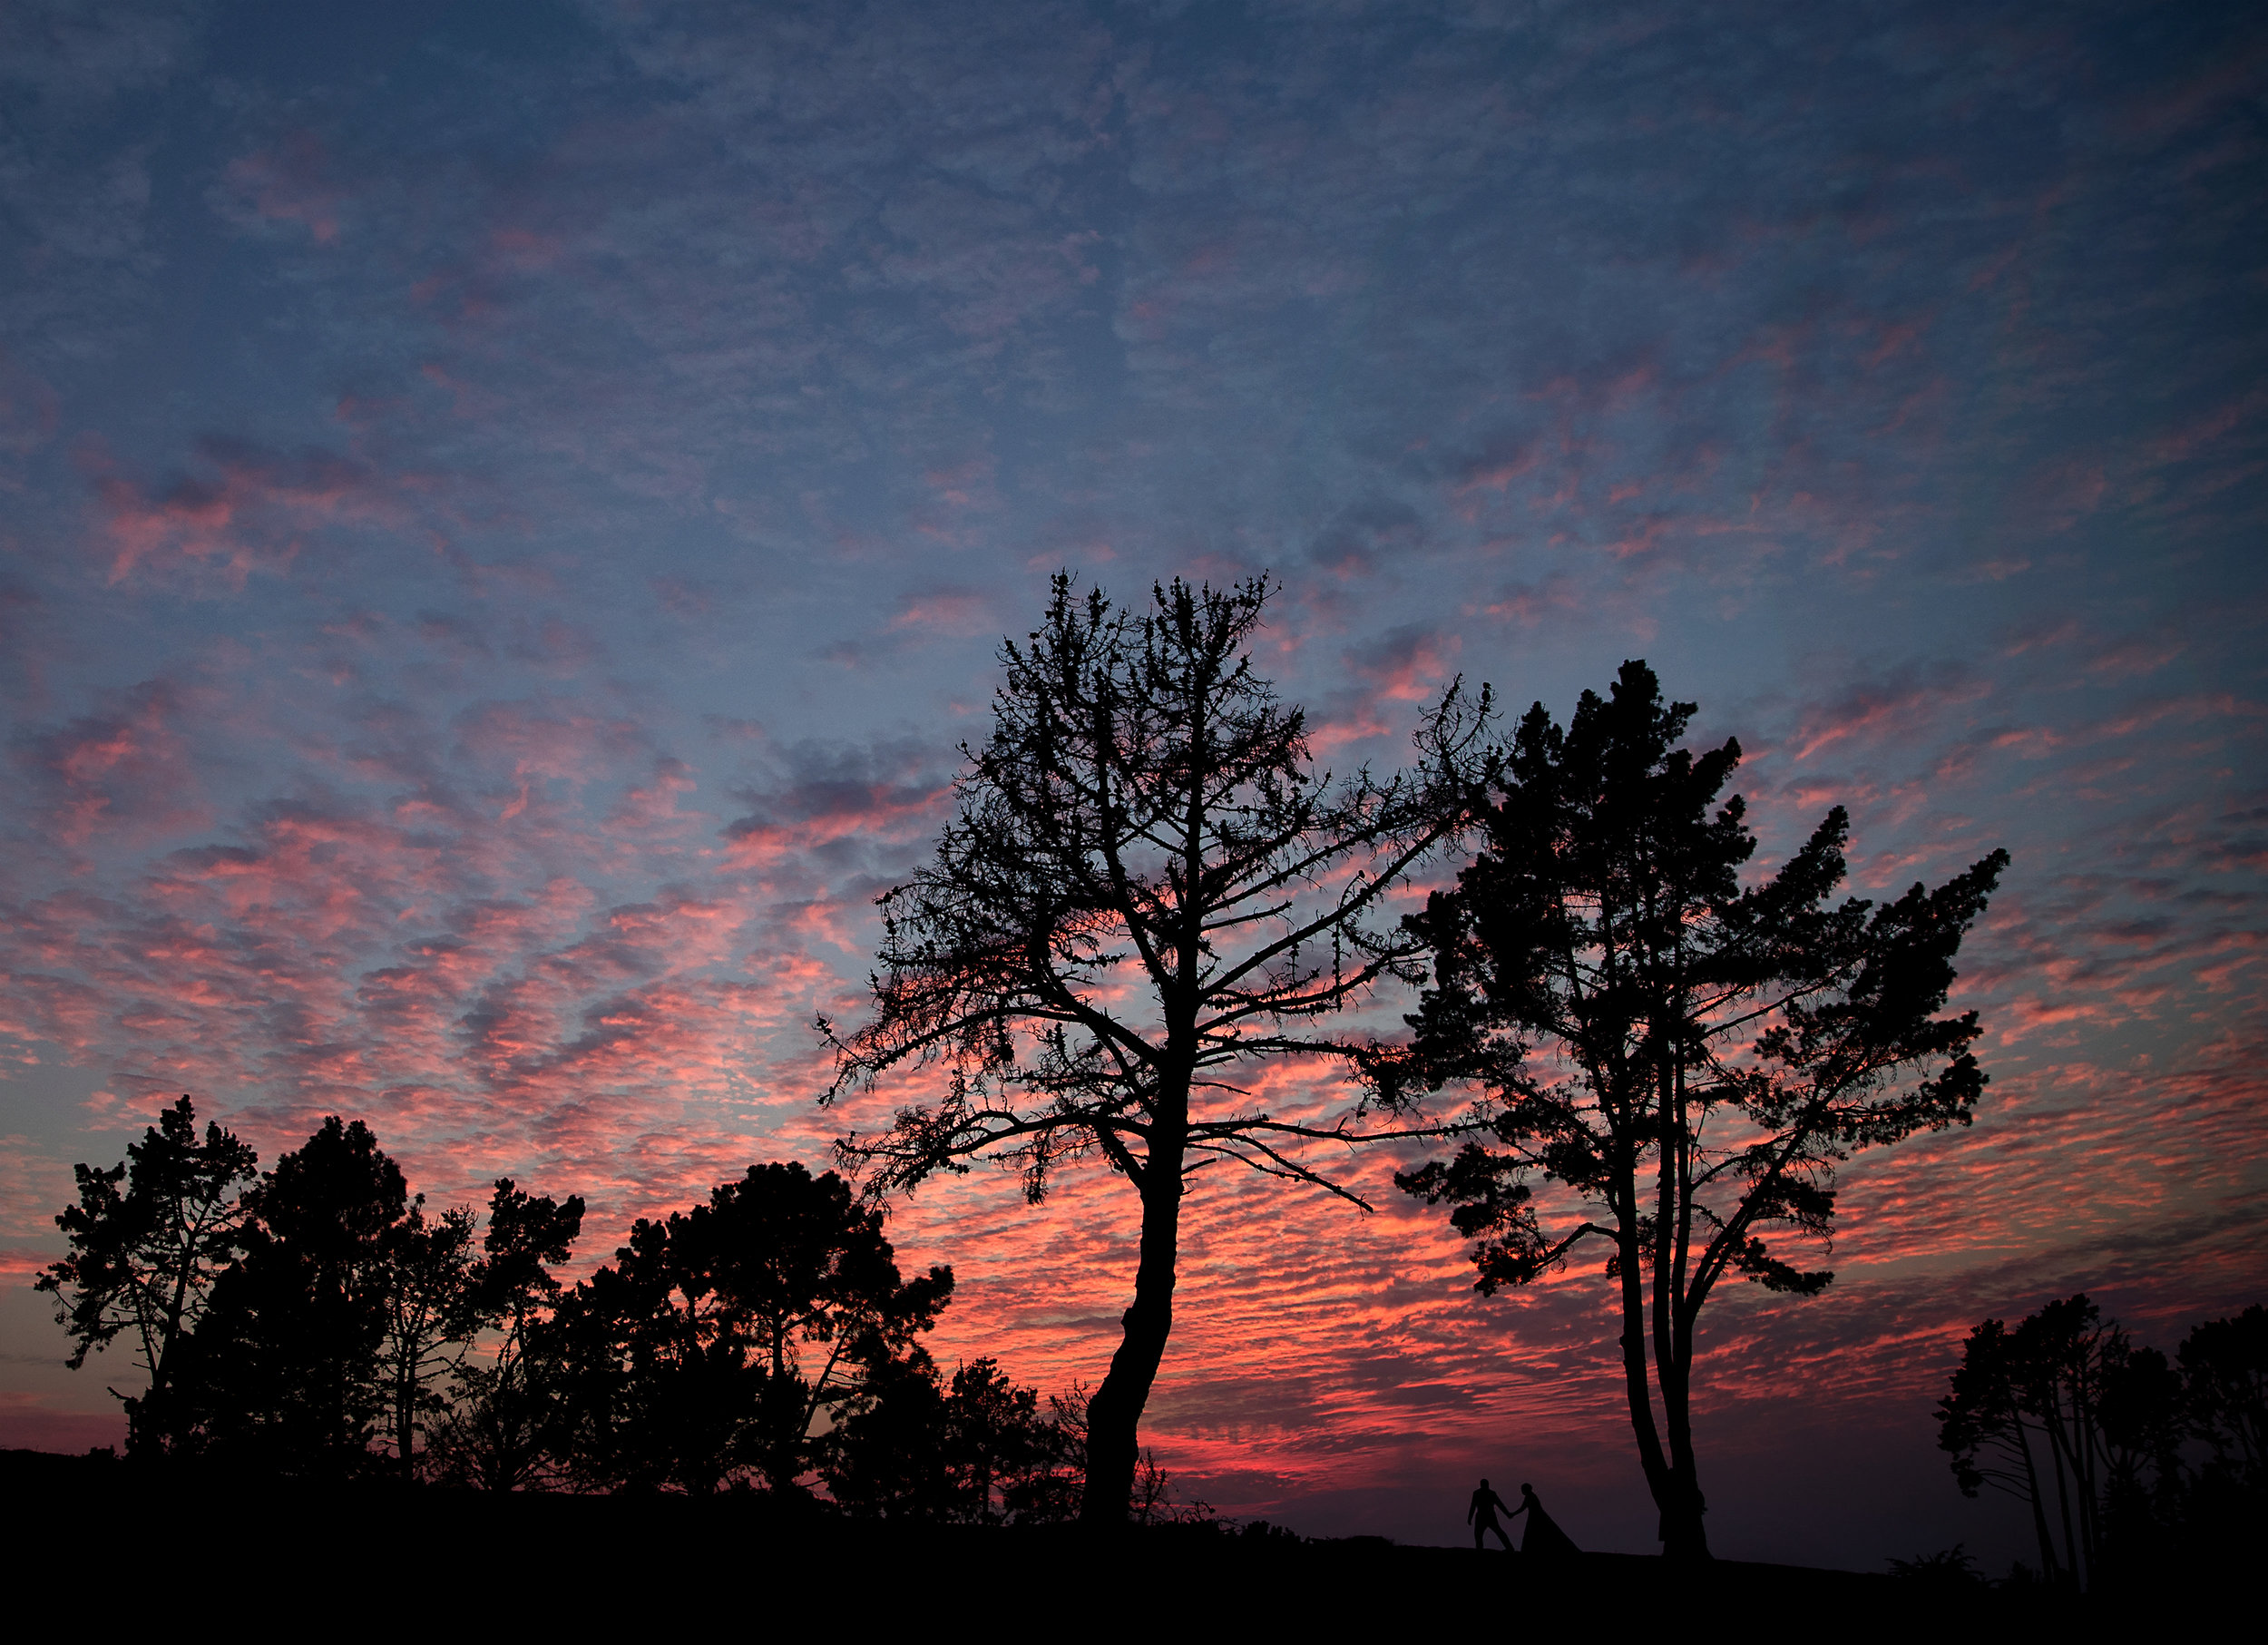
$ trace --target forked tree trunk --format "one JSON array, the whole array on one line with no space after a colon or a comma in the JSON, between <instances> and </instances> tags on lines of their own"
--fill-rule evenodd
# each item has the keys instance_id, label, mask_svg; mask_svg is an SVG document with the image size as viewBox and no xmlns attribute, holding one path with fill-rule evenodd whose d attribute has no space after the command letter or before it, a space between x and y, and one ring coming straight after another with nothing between
<instances>
[{"instance_id":1,"label":"forked tree trunk","mask_svg":"<svg viewBox=\"0 0 2268 1645\"><path fill-rule=\"evenodd\" d=\"M1660 1513L1658 1530L1665 1559L1704 1561L1713 1558L1707 1545L1704 1519L1703 1498L1690 1458L1683 1466L1673 1465L1655 1497Z\"/></svg>"},{"instance_id":2,"label":"forked tree trunk","mask_svg":"<svg viewBox=\"0 0 2268 1645\"><path fill-rule=\"evenodd\" d=\"M2043 1490L2022 1418L2019 1413L2012 1417L2024 1465L2028 1500L2031 1507L2043 1577L2051 1582L2060 1580L2059 1568L2046 1513Z\"/></svg>"},{"instance_id":3,"label":"forked tree trunk","mask_svg":"<svg viewBox=\"0 0 2268 1645\"><path fill-rule=\"evenodd\" d=\"M1663 1366L1650 1365L1647 1350L1647 1288L1640 1278L1634 1218L1623 1219L1620 1270L1624 1326L1621 1342L1627 1401L1642 1468L1658 1513L1657 1530L1665 1557L1705 1561L1710 1558L1703 1520L1704 1508L1692 1447L1686 1380ZM1672 1444L1667 1454L1656 1421L1651 1395L1657 1377Z\"/></svg>"},{"instance_id":4,"label":"forked tree trunk","mask_svg":"<svg viewBox=\"0 0 2268 1645\"><path fill-rule=\"evenodd\" d=\"M1108 1373L1089 1405L1088 1456L1080 1522L1090 1526L1117 1525L1126 1520L1139 1457L1138 1428L1170 1333L1176 1275L1186 1121L1172 1125L1163 1115L1152 1129L1142 1190L1143 1218L1134 1303L1122 1317L1123 1337Z\"/></svg>"},{"instance_id":5,"label":"forked tree trunk","mask_svg":"<svg viewBox=\"0 0 2268 1645\"><path fill-rule=\"evenodd\" d=\"M1705 1500L1697 1480L1697 1463L1692 1444L1689 1410L1689 1372L1684 1365L1675 1365L1661 1371L1664 1414L1669 1434L1669 1466L1655 1495L1660 1516L1658 1530L1665 1558L1686 1560L1710 1560L1704 1520Z\"/></svg>"}]
</instances>

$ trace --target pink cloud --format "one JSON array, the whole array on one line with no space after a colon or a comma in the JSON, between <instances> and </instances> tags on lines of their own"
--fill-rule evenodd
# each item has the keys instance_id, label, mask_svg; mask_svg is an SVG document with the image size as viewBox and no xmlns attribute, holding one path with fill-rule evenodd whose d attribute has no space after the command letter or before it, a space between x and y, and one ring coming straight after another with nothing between
<instances>
[{"instance_id":1,"label":"pink cloud","mask_svg":"<svg viewBox=\"0 0 2268 1645\"><path fill-rule=\"evenodd\" d=\"M986 632L996 628L993 596L977 591L941 590L906 597L887 626L889 632L930 633L964 639Z\"/></svg>"},{"instance_id":2,"label":"pink cloud","mask_svg":"<svg viewBox=\"0 0 2268 1645\"><path fill-rule=\"evenodd\" d=\"M1461 648L1461 636L1412 626L1400 629L1348 656L1349 671L1368 683L1375 696L1383 700L1408 703L1429 702L1437 697L1453 671L1453 660Z\"/></svg>"},{"instance_id":3,"label":"pink cloud","mask_svg":"<svg viewBox=\"0 0 2268 1645\"><path fill-rule=\"evenodd\" d=\"M1576 581L1563 573L1552 573L1537 584L1513 583L1503 589L1489 602L1478 608L1481 615L1530 628L1547 620L1568 618L1581 610L1590 597Z\"/></svg>"},{"instance_id":4,"label":"pink cloud","mask_svg":"<svg viewBox=\"0 0 2268 1645\"><path fill-rule=\"evenodd\" d=\"M898 846L929 836L944 816L953 793L951 779L934 768L927 748L892 747L827 754L810 749L797 750L781 787L744 795L752 809L724 830L728 861L735 867L767 871L792 858L857 841Z\"/></svg>"},{"instance_id":5,"label":"pink cloud","mask_svg":"<svg viewBox=\"0 0 2268 1645\"><path fill-rule=\"evenodd\" d=\"M102 835L142 841L200 827L210 820L184 734L182 708L174 687L152 680L122 694L108 712L79 718L54 730L27 737L16 745L16 763L46 792L43 830L75 850Z\"/></svg>"},{"instance_id":6,"label":"pink cloud","mask_svg":"<svg viewBox=\"0 0 2268 1645\"><path fill-rule=\"evenodd\" d=\"M1806 712L1784 749L1791 759L1799 762L1842 744L1865 746L1912 738L1931 727L1943 710L1979 701L1991 690L1983 680L1953 675L1933 680L1910 670L1884 679L1855 684L1835 699Z\"/></svg>"},{"instance_id":7,"label":"pink cloud","mask_svg":"<svg viewBox=\"0 0 2268 1645\"><path fill-rule=\"evenodd\" d=\"M219 570L230 586L240 589L254 572L280 576L300 553L308 534L329 527L398 522L405 516L398 501L363 465L315 448L289 456L232 442L207 440L200 448L200 475L181 478L161 492L148 490L119 474L98 449L82 454L101 508L100 553L108 560L106 581L114 587L140 575L210 567Z\"/></svg>"}]
</instances>

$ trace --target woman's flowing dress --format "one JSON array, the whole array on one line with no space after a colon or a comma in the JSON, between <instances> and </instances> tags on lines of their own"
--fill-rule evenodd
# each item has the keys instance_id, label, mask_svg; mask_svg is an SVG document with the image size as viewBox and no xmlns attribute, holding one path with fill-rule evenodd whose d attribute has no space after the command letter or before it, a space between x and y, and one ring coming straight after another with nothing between
<instances>
[{"instance_id":1,"label":"woman's flowing dress","mask_svg":"<svg viewBox=\"0 0 2268 1645\"><path fill-rule=\"evenodd\" d=\"M1526 1499L1526 1524L1521 1547L1523 1553L1548 1556L1577 1554L1580 1551L1568 1534L1544 1510L1539 1499L1530 1494Z\"/></svg>"}]
</instances>

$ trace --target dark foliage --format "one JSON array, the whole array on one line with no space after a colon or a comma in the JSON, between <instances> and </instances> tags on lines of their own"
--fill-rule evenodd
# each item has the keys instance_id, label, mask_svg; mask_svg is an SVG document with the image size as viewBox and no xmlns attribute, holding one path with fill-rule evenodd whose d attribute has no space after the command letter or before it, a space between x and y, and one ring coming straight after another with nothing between
<instances>
[{"instance_id":1,"label":"dark foliage","mask_svg":"<svg viewBox=\"0 0 2268 1645\"><path fill-rule=\"evenodd\" d=\"M2268 1309L2256 1303L2234 1317L2200 1323L2179 1347L2176 1355L2188 1401L2188 1414L2193 1431L2210 1449L2212 1467L2229 1480L2256 1490L2268 1488Z\"/></svg>"},{"instance_id":2,"label":"dark foliage","mask_svg":"<svg viewBox=\"0 0 2268 1645\"><path fill-rule=\"evenodd\" d=\"M2268 1524L2268 1480L2246 1452L2268 1415L2268 1313L2256 1306L2236 1319L2204 1322L2193 1330L2174 1362L2156 1348L2138 1346L2084 1295L2049 1303L2011 1329L1999 1319L1985 1319L1964 1340L1962 1359L1938 1409L1939 1439L1964 1495L1993 1488L2023 1501L2030 1512L2044 1581L2092 1591L2144 1587L2165 1572L2253 1545Z\"/></svg>"},{"instance_id":3,"label":"dark foliage","mask_svg":"<svg viewBox=\"0 0 2268 1645\"><path fill-rule=\"evenodd\" d=\"M876 1208L860 1203L842 1179L790 1163L759 1164L686 1211L636 1224L615 1261L568 1293L554 1274L582 1233L583 1200L530 1195L507 1178L494 1183L484 1230L469 1209L429 1214L365 1124L334 1119L240 1196L228 1190L252 1177L252 1155L217 1127L199 1144L185 1098L115 1170L81 1170L81 1203L61 1217L75 1248L40 1280L80 1329L74 1365L123 1330L142 1330L148 1359L171 1377L128 1405L145 1446L240 1477L340 1483L377 1473L502 1493L540 1487L711 1495L727 1484L761 1483L773 1500L811 1503L807 1481L824 1480L842 1509L867 1517L968 1523L1052 1523L1072 1517L1084 1483L1085 1392L1045 1402L982 1357L943 1378L919 1342L953 1296L949 1268L903 1278ZM1174 1517L1162 1474L1144 1460L1143 1519Z\"/></svg>"},{"instance_id":4,"label":"dark foliage","mask_svg":"<svg viewBox=\"0 0 2268 1645\"><path fill-rule=\"evenodd\" d=\"M1848 818L1838 807L1768 881L1744 888L1739 871L1756 848L1740 798L1717 802L1741 756L1736 742L1696 754L1677 747L1696 705L1667 702L1644 662L1626 662L1608 699L1586 691L1565 730L1538 703L1522 720L1481 818L1485 848L1408 926L1435 957L1409 1047L1374 1050L1367 1069L1390 1105L1454 1081L1484 1092L1491 1137L1395 1179L1474 1239L1480 1290L1524 1284L1597 1240L1621 1304L1627 1403L1667 1552L1705 1557L1704 1503L1688 1417L1698 1317L1720 1281L1735 1277L1796 1296L1818 1292L1833 1276L1788 1260L1787 1238L1825 1239L1834 1227L1836 1165L1854 1151L1967 1121L1986 1079L1968 1048L1980 1032L1974 1013L1941 1017L1960 944L2009 859L1997 851L1955 879L1882 905L1833 897L1843 878ZM1537 1181L1564 1190L1549 1209L1533 1199Z\"/></svg>"},{"instance_id":5,"label":"dark foliage","mask_svg":"<svg viewBox=\"0 0 2268 1645\"><path fill-rule=\"evenodd\" d=\"M990 1358L963 1365L945 1382L924 1353L895 1359L848 1404L826 1448L821 1472L833 1499L853 1514L983 1523L1032 1516L1027 1483L1060 1454L1060 1437L1041 1416L1037 1391L1014 1386Z\"/></svg>"},{"instance_id":6,"label":"dark foliage","mask_svg":"<svg viewBox=\"0 0 2268 1645\"><path fill-rule=\"evenodd\" d=\"M79 1202L55 1218L70 1242L69 1255L42 1271L34 1288L57 1297L57 1318L74 1342L69 1365L74 1371L122 1333L132 1330L150 1386L139 1396L124 1397L131 1450L162 1449L179 1346L200 1322L212 1283L244 1247L248 1212L237 1190L253 1179L258 1156L233 1135L210 1121L199 1140L191 1099L185 1093L128 1151L128 1160L108 1170L75 1166Z\"/></svg>"},{"instance_id":7,"label":"dark foliage","mask_svg":"<svg viewBox=\"0 0 2268 1645\"><path fill-rule=\"evenodd\" d=\"M455 1368L455 1395L435 1435L440 1477L493 1491L522 1490L552 1479L566 1437L559 1334L551 1318L562 1290L551 1268L568 1260L581 1230L585 1202L577 1195L563 1201L527 1194L507 1177L494 1183L481 1256L473 1274L473 1305L481 1323L500 1332L493 1358L484 1363L461 1358Z\"/></svg>"},{"instance_id":8,"label":"dark foliage","mask_svg":"<svg viewBox=\"0 0 2268 1645\"><path fill-rule=\"evenodd\" d=\"M1364 771L1339 783L1312 770L1303 714L1282 704L1247 655L1269 592L1263 580L1227 589L1158 588L1148 611L1126 610L1058 576L1041 629L1004 645L991 739L964 753L957 816L914 880L886 894L875 1020L845 1039L818 1024L838 1055L833 1093L904 1064L945 1060L952 1076L943 1102L903 1110L884 1134L845 1139L839 1152L879 1192L903 1190L988 1154L1021 1169L1035 1202L1061 1164L1097 1156L1137 1190L1141 1221L1140 1261L1121 1344L1090 1406L1088 1517L1115 1523L1128 1514L1139 1462L1138 1424L1170 1332L1181 1202L1189 1172L1222 1161L1344 1193L1312 1163L1309 1144L1374 1140L1350 1117L1333 1126L1290 1122L1253 1106L1228 1075L1233 1065L1287 1055L1347 1057L1354 1048L1314 1029L1388 977L1415 978L1416 939L1374 923L1383 894L1461 825L1471 789L1470 753L1488 708L1468 715L1453 688L1421 731L1424 769L1379 784Z\"/></svg>"},{"instance_id":9,"label":"dark foliage","mask_svg":"<svg viewBox=\"0 0 2268 1645\"><path fill-rule=\"evenodd\" d=\"M1967 1595L1986 1589L1988 1581L1962 1544L1957 1543L1951 1548L1930 1554L1918 1554L1911 1560L1892 1559L1887 1562L1891 1574L1906 1581L1950 1595Z\"/></svg>"},{"instance_id":10,"label":"dark foliage","mask_svg":"<svg viewBox=\"0 0 2268 1645\"><path fill-rule=\"evenodd\" d=\"M790 1490L812 1464L812 1426L820 1411L859 1395L872 1379L890 1377L952 1297L950 1268L902 1281L877 1211L860 1206L833 1171L814 1179L798 1164L767 1164L714 1190L708 1204L635 1225L613 1268L603 1268L563 1301L556 1317L571 1474L589 1487L712 1492L740 1473L760 1474L775 1490Z\"/></svg>"},{"instance_id":11,"label":"dark foliage","mask_svg":"<svg viewBox=\"0 0 2268 1645\"><path fill-rule=\"evenodd\" d=\"M417 1195L407 1214L380 1237L386 1328L381 1355L397 1473L406 1480L418 1477L418 1437L447 1413L448 1403L437 1384L454 1374L486 1319L477 1293L474 1218L469 1210L456 1207L428 1219L423 1195Z\"/></svg>"},{"instance_id":12,"label":"dark foliage","mask_svg":"<svg viewBox=\"0 0 2268 1645\"><path fill-rule=\"evenodd\" d=\"M244 1254L215 1283L207 1313L190 1339L172 1426L175 1442L242 1467L289 1475L343 1477L364 1472L391 1393L380 1359L392 1319L390 1248L409 1199L402 1174L362 1121L347 1125L333 1115L299 1150L288 1153L244 1199L249 1216Z\"/></svg>"}]
</instances>

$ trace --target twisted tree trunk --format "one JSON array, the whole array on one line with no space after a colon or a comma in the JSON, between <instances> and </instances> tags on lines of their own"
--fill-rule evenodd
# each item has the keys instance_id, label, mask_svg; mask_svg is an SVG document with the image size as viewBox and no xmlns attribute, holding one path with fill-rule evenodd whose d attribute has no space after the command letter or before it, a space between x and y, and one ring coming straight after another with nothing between
<instances>
[{"instance_id":1,"label":"twisted tree trunk","mask_svg":"<svg viewBox=\"0 0 2268 1645\"><path fill-rule=\"evenodd\" d=\"M1122 1317L1123 1336L1103 1382L1090 1404L1087 1472L1080 1521L1090 1525L1115 1525L1126 1519L1139 1458L1138 1425L1158 1372L1171 1328L1187 1124L1186 1095L1171 1114L1161 1114L1154 1124L1140 1184L1143 1213L1135 1298Z\"/></svg>"}]
</instances>

